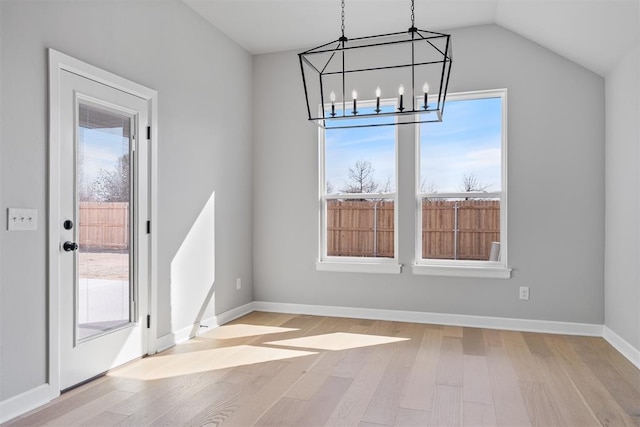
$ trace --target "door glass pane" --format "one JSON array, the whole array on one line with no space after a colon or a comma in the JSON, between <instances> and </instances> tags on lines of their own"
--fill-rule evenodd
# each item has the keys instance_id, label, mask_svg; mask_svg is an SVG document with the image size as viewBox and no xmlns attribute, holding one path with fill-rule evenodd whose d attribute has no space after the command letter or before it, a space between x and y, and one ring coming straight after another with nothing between
<instances>
[{"instance_id":1,"label":"door glass pane","mask_svg":"<svg viewBox=\"0 0 640 427\"><path fill-rule=\"evenodd\" d=\"M131 319L131 231L131 187L130 178L131 118L89 105L80 104L79 108L77 158L78 205L79 209L78 224L79 242L76 316L77 338L81 340L130 323Z\"/></svg>"}]
</instances>

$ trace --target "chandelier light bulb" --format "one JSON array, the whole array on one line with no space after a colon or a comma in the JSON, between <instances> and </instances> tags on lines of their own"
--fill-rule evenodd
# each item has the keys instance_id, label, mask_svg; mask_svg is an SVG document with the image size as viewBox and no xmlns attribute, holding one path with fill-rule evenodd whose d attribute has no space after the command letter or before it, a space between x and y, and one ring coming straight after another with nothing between
<instances>
[{"instance_id":1,"label":"chandelier light bulb","mask_svg":"<svg viewBox=\"0 0 640 427\"><path fill-rule=\"evenodd\" d=\"M378 99L381 95L381 91L380 87L377 87L376 90L376 97L378 97Z\"/></svg>"},{"instance_id":2,"label":"chandelier light bulb","mask_svg":"<svg viewBox=\"0 0 640 427\"><path fill-rule=\"evenodd\" d=\"M423 91L424 93L428 93L429 91L429 86L428 82L425 82L423 86Z\"/></svg>"},{"instance_id":3,"label":"chandelier light bulb","mask_svg":"<svg viewBox=\"0 0 640 427\"><path fill-rule=\"evenodd\" d=\"M352 92L352 97L355 101L357 98L357 91L354 89Z\"/></svg>"},{"instance_id":4,"label":"chandelier light bulb","mask_svg":"<svg viewBox=\"0 0 640 427\"><path fill-rule=\"evenodd\" d=\"M403 95L404 93L404 86L401 84L399 87L398 91L399 95Z\"/></svg>"},{"instance_id":5,"label":"chandelier light bulb","mask_svg":"<svg viewBox=\"0 0 640 427\"><path fill-rule=\"evenodd\" d=\"M330 94L330 98L331 102L335 102L336 98L335 92L333 91L331 91Z\"/></svg>"}]
</instances>

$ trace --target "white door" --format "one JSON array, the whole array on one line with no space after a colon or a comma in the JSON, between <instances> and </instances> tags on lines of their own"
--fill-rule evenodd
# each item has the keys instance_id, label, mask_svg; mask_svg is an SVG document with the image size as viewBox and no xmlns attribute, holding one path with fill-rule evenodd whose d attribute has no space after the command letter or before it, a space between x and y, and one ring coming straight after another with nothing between
<instances>
[{"instance_id":1,"label":"white door","mask_svg":"<svg viewBox=\"0 0 640 427\"><path fill-rule=\"evenodd\" d=\"M110 369L147 353L147 325L149 286L149 240L147 232L149 214L148 167L148 142L149 106L147 100L64 70L60 77L60 183L59 200L60 220L59 226L60 322L60 389L64 390L101 374Z\"/></svg>"}]
</instances>

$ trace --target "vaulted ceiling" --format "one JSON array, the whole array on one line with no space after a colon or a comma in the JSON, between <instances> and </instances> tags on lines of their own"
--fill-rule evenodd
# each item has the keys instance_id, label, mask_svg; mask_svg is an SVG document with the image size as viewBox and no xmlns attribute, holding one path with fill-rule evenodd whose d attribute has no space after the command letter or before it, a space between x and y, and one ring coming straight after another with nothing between
<instances>
[{"instance_id":1,"label":"vaulted ceiling","mask_svg":"<svg viewBox=\"0 0 640 427\"><path fill-rule=\"evenodd\" d=\"M631 49L638 45L640 36L640 0L415 0L416 26L421 29L441 31L460 27L494 23L521 35L603 76L607 74ZM188 5L252 54L258 54L295 49L301 50L337 39L340 34L340 0L182 0ZM354 37L400 31L410 27L410 0L345 0L346 36Z\"/></svg>"}]
</instances>

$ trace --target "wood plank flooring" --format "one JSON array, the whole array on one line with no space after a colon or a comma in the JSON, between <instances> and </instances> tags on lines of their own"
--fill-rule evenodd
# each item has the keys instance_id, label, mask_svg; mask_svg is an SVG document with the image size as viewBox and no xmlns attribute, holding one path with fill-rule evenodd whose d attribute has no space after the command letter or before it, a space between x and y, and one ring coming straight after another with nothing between
<instances>
[{"instance_id":1,"label":"wood plank flooring","mask_svg":"<svg viewBox=\"0 0 640 427\"><path fill-rule=\"evenodd\" d=\"M640 427L640 371L601 338L567 336L382 321L255 312L157 355L129 363L92 382L68 392L43 407L8 422L5 426L74 425L99 426L197 426L212 425L235 426L472 426L619 426Z\"/></svg>"}]
</instances>

